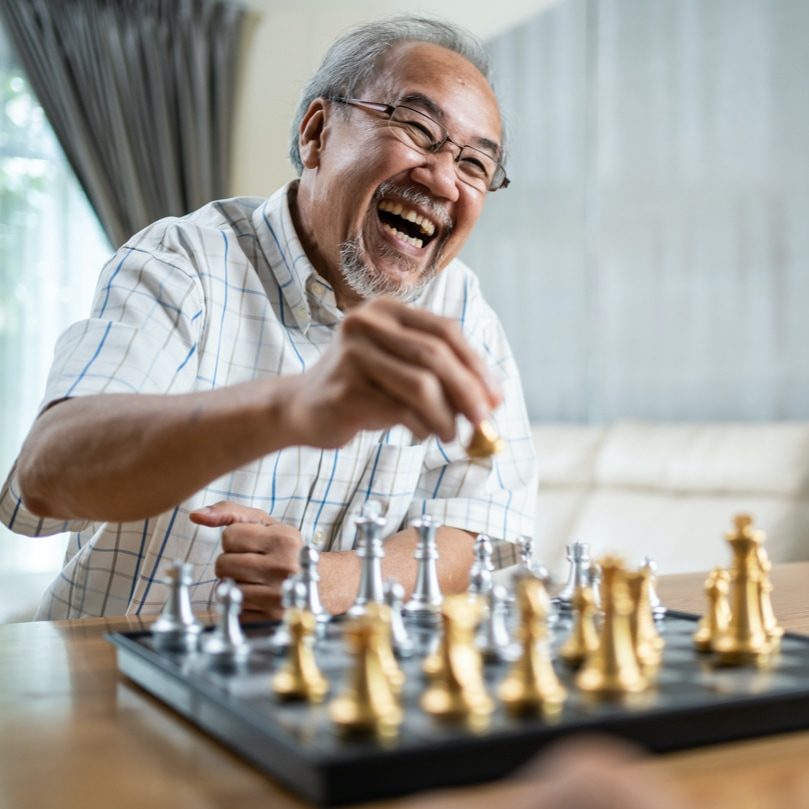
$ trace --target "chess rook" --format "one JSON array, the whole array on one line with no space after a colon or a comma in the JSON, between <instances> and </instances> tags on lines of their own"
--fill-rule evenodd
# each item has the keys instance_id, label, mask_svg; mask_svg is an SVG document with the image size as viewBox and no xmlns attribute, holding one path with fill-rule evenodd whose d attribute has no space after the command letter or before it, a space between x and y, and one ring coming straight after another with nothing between
<instances>
[{"instance_id":1,"label":"chess rook","mask_svg":"<svg viewBox=\"0 0 809 809\"><path fill-rule=\"evenodd\" d=\"M193 615L189 587L192 582L190 564L176 559L169 568L165 582L169 587L169 597L160 616L151 629L152 637L156 645L162 648L180 651L189 651L197 648L202 626Z\"/></svg>"},{"instance_id":2,"label":"chess rook","mask_svg":"<svg viewBox=\"0 0 809 809\"><path fill-rule=\"evenodd\" d=\"M212 665L219 668L228 669L236 668L246 661L250 653L250 646L242 630L239 620L243 601L243 595L232 579L223 579L218 585L215 591L215 597L218 616L218 622L214 632L203 639L202 650Z\"/></svg>"},{"instance_id":3,"label":"chess rook","mask_svg":"<svg viewBox=\"0 0 809 809\"><path fill-rule=\"evenodd\" d=\"M419 534L418 544L414 555L418 563L414 592L403 608L403 615L422 625L434 625L440 622L440 611L443 600L436 568L438 553L436 541L437 522L426 514L413 523Z\"/></svg>"},{"instance_id":4,"label":"chess rook","mask_svg":"<svg viewBox=\"0 0 809 809\"><path fill-rule=\"evenodd\" d=\"M363 514L355 520L359 534L357 554L361 561L361 573L357 596L354 603L347 613L352 618L364 613L366 605L371 603L384 604L384 592L381 568L381 560L384 555L382 532L386 523L385 519L379 515L378 508L368 507Z\"/></svg>"},{"instance_id":5,"label":"chess rook","mask_svg":"<svg viewBox=\"0 0 809 809\"><path fill-rule=\"evenodd\" d=\"M299 558L300 570L296 577L302 586L301 595L302 603L298 604L312 613L315 617L317 625L316 635L321 636L325 633L326 625L330 620L330 616L321 603L318 583L320 579L318 568L320 552L312 546L304 545L301 549Z\"/></svg>"}]
</instances>

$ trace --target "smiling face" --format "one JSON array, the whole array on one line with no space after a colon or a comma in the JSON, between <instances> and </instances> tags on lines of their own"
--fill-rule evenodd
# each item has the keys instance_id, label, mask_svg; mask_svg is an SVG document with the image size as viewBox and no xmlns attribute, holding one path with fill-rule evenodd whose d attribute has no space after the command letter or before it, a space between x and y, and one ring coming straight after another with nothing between
<instances>
[{"instance_id":1,"label":"smiling face","mask_svg":"<svg viewBox=\"0 0 809 809\"><path fill-rule=\"evenodd\" d=\"M334 286L340 306L350 306L367 297L383 293L406 299L414 297L428 280L447 265L459 252L480 215L486 194L460 180L453 161L458 149L449 143L438 154L426 154L402 142L389 127L386 115L319 99L310 106L301 126L301 153L304 169L292 208L304 248L316 269ZM501 129L497 102L487 81L474 66L458 54L433 44L408 42L394 47L379 68L380 79L359 92L362 99L394 105L404 104L425 113L444 125L453 141L486 149L500 143Z\"/></svg>"}]
</instances>

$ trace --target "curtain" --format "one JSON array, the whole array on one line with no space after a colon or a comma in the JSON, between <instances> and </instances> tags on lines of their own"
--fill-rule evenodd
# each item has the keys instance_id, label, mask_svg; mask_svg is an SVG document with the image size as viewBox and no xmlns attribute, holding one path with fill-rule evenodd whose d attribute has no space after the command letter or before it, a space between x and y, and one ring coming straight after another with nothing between
<instances>
[{"instance_id":1,"label":"curtain","mask_svg":"<svg viewBox=\"0 0 809 809\"><path fill-rule=\"evenodd\" d=\"M223 0L0 0L9 36L70 163L114 247L151 222L167 215L182 215L227 193L230 143L237 51L245 9L241 4Z\"/></svg>"}]
</instances>

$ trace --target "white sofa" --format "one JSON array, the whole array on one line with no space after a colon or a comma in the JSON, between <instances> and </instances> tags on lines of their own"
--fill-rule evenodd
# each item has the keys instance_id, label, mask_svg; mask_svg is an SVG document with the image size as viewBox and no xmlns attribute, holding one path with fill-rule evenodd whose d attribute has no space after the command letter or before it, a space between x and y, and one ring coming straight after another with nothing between
<instances>
[{"instance_id":1,"label":"white sofa","mask_svg":"<svg viewBox=\"0 0 809 809\"><path fill-rule=\"evenodd\" d=\"M729 551L723 537L736 513L749 512L767 535L767 549L773 561L809 560L809 421L766 424L708 423L662 424L623 422L608 426L577 426L561 424L534 424L533 433L538 456L539 484L536 506L535 554L559 577L566 574L565 545L575 539L590 543L593 556L615 551L633 565L648 553L658 564L660 574L702 570L729 562Z\"/></svg>"}]
</instances>

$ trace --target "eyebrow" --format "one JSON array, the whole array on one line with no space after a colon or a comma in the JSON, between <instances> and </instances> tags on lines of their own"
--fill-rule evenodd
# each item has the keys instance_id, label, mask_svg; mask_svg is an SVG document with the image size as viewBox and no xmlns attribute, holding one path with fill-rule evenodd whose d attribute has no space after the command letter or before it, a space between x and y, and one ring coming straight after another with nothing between
<instances>
[{"instance_id":1,"label":"eyebrow","mask_svg":"<svg viewBox=\"0 0 809 809\"><path fill-rule=\"evenodd\" d=\"M409 106L415 106L420 107L427 111L445 125L446 117L443 109L439 106L429 97L421 93L410 93L400 97L397 103ZM472 146L479 149L489 151L498 161L502 155L502 150L499 143L488 138L482 137L474 137L472 143L468 144L460 144Z\"/></svg>"}]
</instances>

